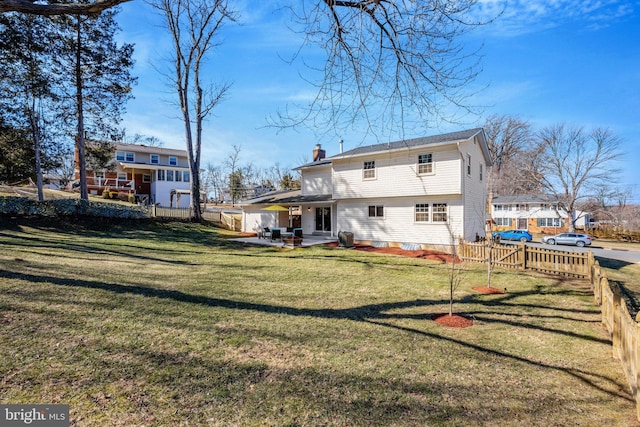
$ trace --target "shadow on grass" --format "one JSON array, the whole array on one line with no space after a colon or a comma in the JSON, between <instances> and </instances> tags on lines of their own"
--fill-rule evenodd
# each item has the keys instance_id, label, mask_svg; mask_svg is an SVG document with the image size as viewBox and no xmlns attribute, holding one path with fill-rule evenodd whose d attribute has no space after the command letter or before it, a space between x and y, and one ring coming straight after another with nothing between
<instances>
[{"instance_id":1,"label":"shadow on grass","mask_svg":"<svg viewBox=\"0 0 640 427\"><path fill-rule=\"evenodd\" d=\"M385 320L406 318L415 319L431 318L427 315L395 314L384 313L391 310L429 306L441 306L449 301L420 299L407 301L367 305L343 309L311 309L263 304L193 295L178 291L136 286L128 286L117 284L75 279L52 277L9 271L0 269L0 278L15 279L38 283L51 283L61 286L78 287L102 290L119 294L128 294L165 299L187 303L238 310L246 310L272 314L280 314L292 316L306 316L330 319L345 319L374 324L436 339L446 340L455 344L481 352L548 369L562 371L581 380L586 384L599 390L631 401L631 397L620 391L624 389L623 385L619 384L613 379L581 370L548 364L474 344L430 332L399 326L384 322ZM553 333L558 333L575 338L609 344L609 341L567 331L556 330L526 323L503 320L490 320L483 318L483 321L499 322L513 326L536 329ZM597 377L611 384L614 392L594 383L589 377ZM502 295L503 302L530 293L536 293L535 289L521 294L515 293ZM532 305L531 307L551 309L557 308ZM483 299L475 302L483 305ZM493 300L490 305L497 305ZM517 302L512 305L518 306Z\"/></svg>"},{"instance_id":2,"label":"shadow on grass","mask_svg":"<svg viewBox=\"0 0 640 427\"><path fill-rule=\"evenodd\" d=\"M632 263L626 261L614 259L598 256L595 257L601 267L610 269L619 270L623 268L632 264Z\"/></svg>"}]
</instances>

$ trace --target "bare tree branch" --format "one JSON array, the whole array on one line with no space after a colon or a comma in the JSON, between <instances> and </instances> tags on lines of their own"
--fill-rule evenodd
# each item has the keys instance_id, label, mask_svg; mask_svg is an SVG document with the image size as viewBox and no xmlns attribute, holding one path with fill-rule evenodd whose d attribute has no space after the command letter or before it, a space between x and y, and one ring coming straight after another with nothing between
<instances>
[{"instance_id":1,"label":"bare tree branch","mask_svg":"<svg viewBox=\"0 0 640 427\"><path fill-rule=\"evenodd\" d=\"M0 13L15 12L47 16L68 14L69 15L82 15L99 14L104 10L132 0L96 0L90 3L63 3L49 4L35 3L35 0L0 0Z\"/></svg>"},{"instance_id":2,"label":"bare tree branch","mask_svg":"<svg viewBox=\"0 0 640 427\"><path fill-rule=\"evenodd\" d=\"M464 115L474 111L468 100L474 90L470 85L480 71L478 49L468 49L462 37L472 29L485 23L473 19L476 0L459 0L437 1L408 0L401 2L386 0L308 0L300 2L290 8L298 25L297 31L304 36L303 47L292 57L292 61L301 60L318 79L308 77L307 81L315 86L318 94L306 104L285 111L270 120L275 127L296 127L302 125L314 128L337 129L352 128L355 122L363 122L365 128L374 133L402 130L410 122L422 128L435 120L457 121L460 113ZM325 65L312 67L303 56L306 47L325 51Z\"/></svg>"}]
</instances>

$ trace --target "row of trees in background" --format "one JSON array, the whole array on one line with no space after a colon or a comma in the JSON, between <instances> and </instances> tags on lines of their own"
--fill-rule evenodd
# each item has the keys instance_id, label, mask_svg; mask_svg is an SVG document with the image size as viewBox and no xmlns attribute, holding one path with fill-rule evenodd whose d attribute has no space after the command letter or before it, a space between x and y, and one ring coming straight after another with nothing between
<instances>
[{"instance_id":1,"label":"row of trees in background","mask_svg":"<svg viewBox=\"0 0 640 427\"><path fill-rule=\"evenodd\" d=\"M241 147L234 145L232 151L221 164L208 163L204 171L202 182L204 191L216 201L225 201L226 197L230 197L232 205L240 200L258 196L268 191L300 189L300 177L293 175L290 167L283 167L278 163L266 168L258 168L251 162L245 163L241 161Z\"/></svg>"},{"instance_id":2,"label":"row of trees in background","mask_svg":"<svg viewBox=\"0 0 640 427\"><path fill-rule=\"evenodd\" d=\"M584 127L556 124L535 130L527 121L515 117L494 115L488 118L484 125L492 160L494 164L489 173L488 190L495 196L533 194L550 196L559 209L569 213L581 210L611 223L639 228L638 219L633 217L633 209L626 206L632 195L633 189L619 187L619 170L616 164L623 154L621 150L621 141L611 130L600 128L588 129Z\"/></svg>"}]
</instances>

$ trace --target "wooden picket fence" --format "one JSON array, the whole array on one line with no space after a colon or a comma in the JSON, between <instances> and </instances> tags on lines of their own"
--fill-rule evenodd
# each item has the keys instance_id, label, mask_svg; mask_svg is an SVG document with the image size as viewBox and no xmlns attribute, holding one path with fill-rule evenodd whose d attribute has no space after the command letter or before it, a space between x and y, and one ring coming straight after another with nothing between
<instances>
[{"instance_id":1,"label":"wooden picket fence","mask_svg":"<svg viewBox=\"0 0 640 427\"><path fill-rule=\"evenodd\" d=\"M522 270L531 270L545 273L562 275L572 277L586 278L590 276L590 270L593 257L590 251L586 253L567 252L551 249L528 246L523 242L516 245L510 245L486 242L472 242L460 241L458 255L463 261L486 262L491 259L492 265L507 268L512 268Z\"/></svg>"},{"instance_id":2,"label":"wooden picket fence","mask_svg":"<svg viewBox=\"0 0 640 427\"><path fill-rule=\"evenodd\" d=\"M590 251L583 253L567 252L528 246L523 243L516 245L504 245L486 242L468 242L460 241L458 254L462 260L487 263L491 259L494 266L523 270L530 270L573 277L586 278L590 282L594 297L601 310L602 322L612 341L613 356L620 361L631 391L636 402L636 416L640 422L640 395L639 391L640 379L639 373L640 361L640 312L634 319L631 315L618 284L609 282L605 273Z\"/></svg>"},{"instance_id":3,"label":"wooden picket fence","mask_svg":"<svg viewBox=\"0 0 640 427\"><path fill-rule=\"evenodd\" d=\"M236 231L241 231L241 215L235 215L226 213L219 211L202 211L202 217L204 220L212 222L224 228ZM164 218L187 219L192 218L192 212L190 207L178 208L171 208L156 206L152 206L150 210L150 216L153 217Z\"/></svg>"}]
</instances>

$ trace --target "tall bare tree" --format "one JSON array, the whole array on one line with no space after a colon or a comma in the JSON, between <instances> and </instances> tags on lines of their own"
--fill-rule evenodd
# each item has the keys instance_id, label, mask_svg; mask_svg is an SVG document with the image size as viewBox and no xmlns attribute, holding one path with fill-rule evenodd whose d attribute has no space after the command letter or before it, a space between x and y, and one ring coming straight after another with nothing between
<instances>
[{"instance_id":1,"label":"tall bare tree","mask_svg":"<svg viewBox=\"0 0 640 427\"><path fill-rule=\"evenodd\" d=\"M516 117L504 115L493 115L487 118L483 126L487 137L487 141L493 165L488 175L488 183L489 191L497 195L507 195L532 192L536 192L527 176L522 174L523 169L529 169L521 164L526 162L530 152L533 139L533 132L529 123Z\"/></svg>"},{"instance_id":2,"label":"tall bare tree","mask_svg":"<svg viewBox=\"0 0 640 427\"><path fill-rule=\"evenodd\" d=\"M376 134L402 130L413 125L422 127L438 119L455 121L451 114L453 108L466 115L472 108L469 102L469 85L479 73L479 48L468 48L469 40L462 37L470 30L483 24L474 12L477 0L455 0L437 1L407 0L400 2L385 0L305 0L292 3L290 8L297 23L296 29L304 36L303 45L291 61L299 60L305 65L311 63L302 57L307 47L324 50L324 64L310 67L309 82L315 85L318 94L308 103L293 110L289 109L272 119L275 126L294 127L304 124L314 128L335 129L353 128L355 122L364 124L360 128ZM449 106L446 114L437 115ZM319 76L317 80L311 79L312 74Z\"/></svg>"},{"instance_id":3,"label":"tall bare tree","mask_svg":"<svg viewBox=\"0 0 640 427\"><path fill-rule=\"evenodd\" d=\"M529 171L529 178L540 186L546 194L553 196L559 208L571 215L570 229L574 231L576 219L573 215L579 203L595 196L603 197L601 188L612 188L617 179L617 171L615 164L622 154L620 150L621 140L608 129L596 128L589 132L585 131L583 127L574 127L558 124L542 129L537 136L536 150Z\"/></svg>"},{"instance_id":4,"label":"tall bare tree","mask_svg":"<svg viewBox=\"0 0 640 427\"><path fill-rule=\"evenodd\" d=\"M206 119L230 88L229 84L215 85L207 83L207 77L202 72L203 64L211 50L217 46L215 37L226 21L236 21L236 13L229 6L227 0L151 0L151 5L164 16L165 24L173 39L172 62L174 69L173 75L167 75L175 88L184 126L186 146L191 174L191 196L190 200L193 220L201 221L201 197L200 170L203 124Z\"/></svg>"}]
</instances>

